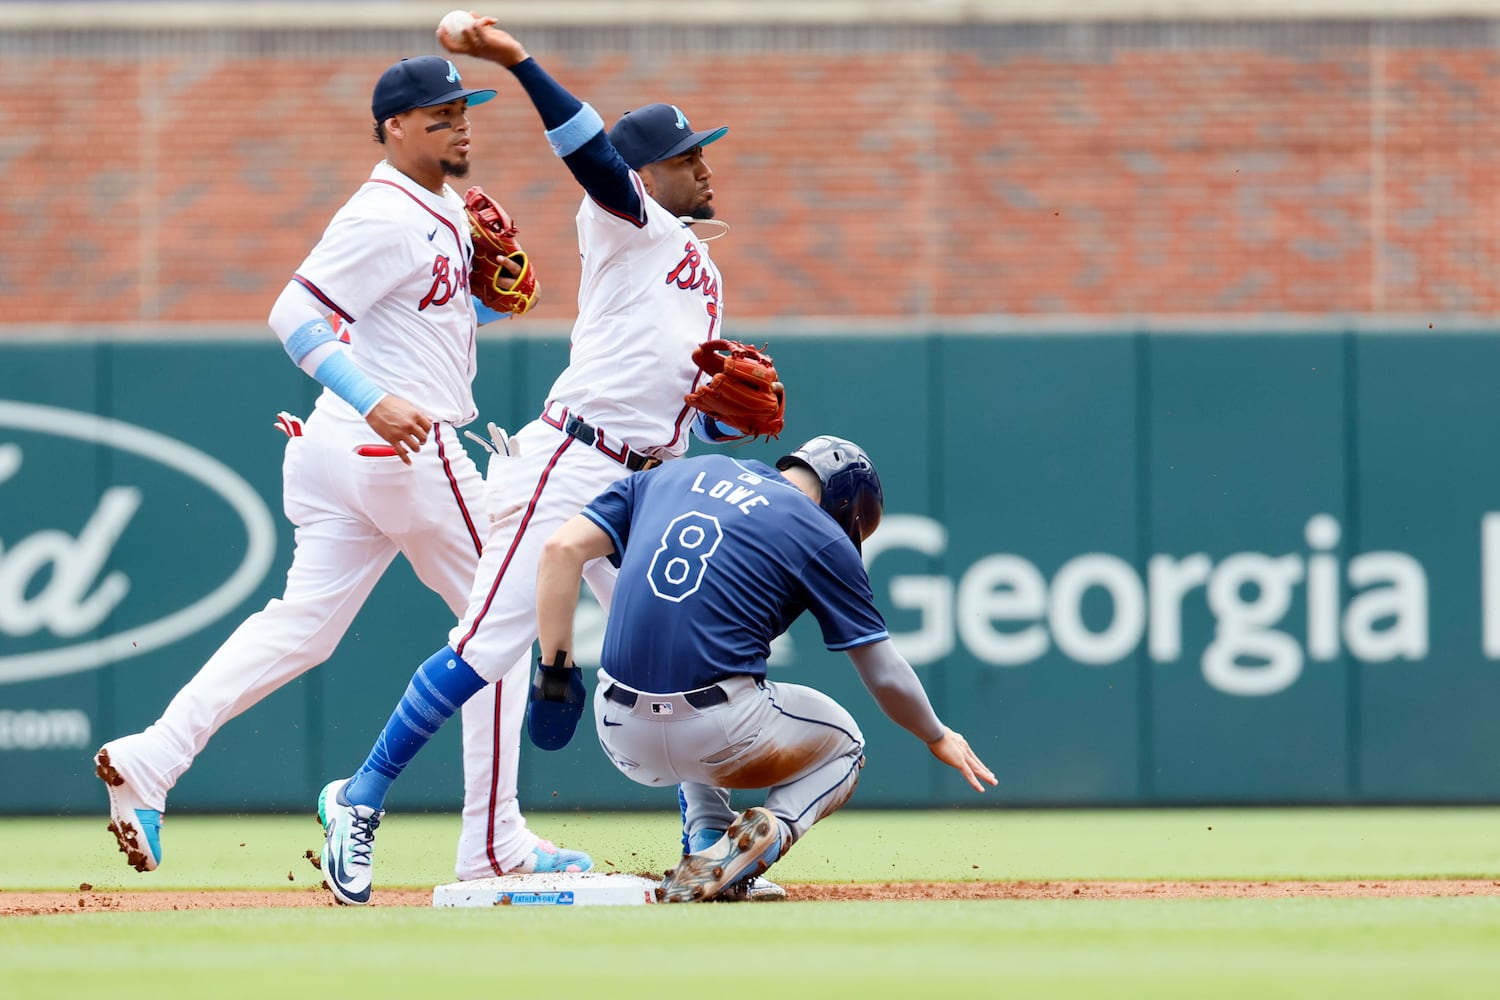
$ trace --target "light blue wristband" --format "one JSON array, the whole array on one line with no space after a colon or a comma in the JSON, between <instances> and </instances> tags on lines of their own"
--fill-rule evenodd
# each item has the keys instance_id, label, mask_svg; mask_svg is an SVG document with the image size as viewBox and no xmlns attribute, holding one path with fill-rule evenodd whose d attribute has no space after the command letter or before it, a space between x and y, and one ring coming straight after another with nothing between
<instances>
[{"instance_id":1,"label":"light blue wristband","mask_svg":"<svg viewBox=\"0 0 1500 1000\"><path fill-rule=\"evenodd\" d=\"M286 341L284 345L286 351L294 363L300 366L303 360L319 346L339 339L326 320L321 318L304 323Z\"/></svg>"},{"instance_id":2,"label":"light blue wristband","mask_svg":"<svg viewBox=\"0 0 1500 1000\"><path fill-rule=\"evenodd\" d=\"M546 131L546 136L555 156L565 157L576 151L596 135L603 131L604 125L602 118L591 105L584 103L576 113L566 123Z\"/></svg>"},{"instance_id":3,"label":"light blue wristband","mask_svg":"<svg viewBox=\"0 0 1500 1000\"><path fill-rule=\"evenodd\" d=\"M314 374L314 378L352 406L362 415L366 415L386 394L377 386L354 364L345 351L341 350L330 356L321 363Z\"/></svg>"}]
</instances>

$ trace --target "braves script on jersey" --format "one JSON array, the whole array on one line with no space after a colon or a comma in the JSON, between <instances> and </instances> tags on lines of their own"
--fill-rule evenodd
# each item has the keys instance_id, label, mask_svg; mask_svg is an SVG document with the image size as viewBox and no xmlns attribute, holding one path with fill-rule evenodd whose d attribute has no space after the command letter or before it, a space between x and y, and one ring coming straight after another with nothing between
<instances>
[{"instance_id":1,"label":"braves script on jersey","mask_svg":"<svg viewBox=\"0 0 1500 1000\"><path fill-rule=\"evenodd\" d=\"M570 362L547 395L637 448L666 456L682 455L688 445L686 428L693 413L682 399L694 386L699 371L690 359L695 346L716 336L724 313L721 281L704 242L644 192L639 176L632 174L643 219L622 215L586 196L577 215L582 271Z\"/></svg>"},{"instance_id":2,"label":"braves script on jersey","mask_svg":"<svg viewBox=\"0 0 1500 1000\"><path fill-rule=\"evenodd\" d=\"M422 188L385 162L380 162L369 179L334 216L322 238L296 272L295 279L347 325L358 323L347 337L354 362L383 389L412 402L432 418L461 426L477 416L471 386L476 371L475 316L470 298L469 265L473 246L462 198L446 185L441 196ZM353 411L329 390L323 393L318 405Z\"/></svg>"},{"instance_id":3,"label":"braves script on jersey","mask_svg":"<svg viewBox=\"0 0 1500 1000\"><path fill-rule=\"evenodd\" d=\"M600 665L612 677L639 691L674 692L704 687L725 676L743 674L764 679L770 643L806 609L818 619L828 649L843 650L884 639L888 635L857 550L831 518L768 464L715 455L667 465L617 482L583 511L613 539L619 573Z\"/></svg>"},{"instance_id":4,"label":"braves script on jersey","mask_svg":"<svg viewBox=\"0 0 1500 1000\"><path fill-rule=\"evenodd\" d=\"M720 282L700 240L641 189L639 177L631 172L640 217L608 209L587 197L577 216L584 257L584 289L580 316L573 330L571 361L550 390L545 414L517 432L521 457L507 462L503 478L491 485L490 508L498 526L488 542L467 615L450 634L450 645L486 679L497 678L515 663L525 664L534 637L535 563L544 539L614 480L627 473L617 454L626 445L658 457L672 458L686 450L691 412L683 399L700 373L691 360L692 349L712 332L720 313ZM559 432L564 412L584 417L604 435L594 446ZM613 587L613 568L600 564L587 579L606 607Z\"/></svg>"}]
</instances>

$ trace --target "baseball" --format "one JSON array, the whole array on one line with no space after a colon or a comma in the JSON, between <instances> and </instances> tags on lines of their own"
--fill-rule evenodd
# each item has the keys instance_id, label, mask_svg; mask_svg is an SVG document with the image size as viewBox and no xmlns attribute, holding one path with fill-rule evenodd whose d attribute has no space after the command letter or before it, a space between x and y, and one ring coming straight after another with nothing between
<instances>
[{"instance_id":1,"label":"baseball","mask_svg":"<svg viewBox=\"0 0 1500 1000\"><path fill-rule=\"evenodd\" d=\"M476 23L476 19L467 11L459 10L452 10L442 18L439 25L439 32L455 39L465 31Z\"/></svg>"}]
</instances>

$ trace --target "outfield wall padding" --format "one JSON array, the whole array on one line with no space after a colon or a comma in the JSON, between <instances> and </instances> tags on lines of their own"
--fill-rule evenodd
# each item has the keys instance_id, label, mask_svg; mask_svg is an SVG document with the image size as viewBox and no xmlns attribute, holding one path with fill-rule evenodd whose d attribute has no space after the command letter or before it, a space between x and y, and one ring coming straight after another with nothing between
<instances>
[{"instance_id":1,"label":"outfield wall padding","mask_svg":"<svg viewBox=\"0 0 1500 1000\"><path fill-rule=\"evenodd\" d=\"M865 550L877 599L944 719L965 733L1002 781L982 800L879 712L843 655L823 651L814 622L800 621L774 651L772 679L813 684L841 699L862 724L869 746L856 806L1496 802L1500 797L1494 721L1500 714L1500 476L1491 455L1500 427L1494 395L1500 348L1495 332L1200 332L1003 336L790 336L774 349L790 390L783 439L732 449L767 461L820 431L853 437L873 454L887 489L886 523ZM281 514L279 409L308 412L317 387L293 368L268 333L265 342L0 345L0 813L99 812L105 800L89 759L102 740L146 726L240 620L278 595L291 554L291 528ZM445 641L450 615L400 562L380 585L332 659L226 726L171 796L174 810L309 810L321 784L357 766L416 665ZM639 788L612 770L586 727L565 752L523 752L522 794L527 809L674 808L670 793ZM568 349L561 339L482 341L478 393L483 418L514 428L536 412ZM391 798L392 808L456 809L461 791L456 724L419 758ZM597 651L602 615L587 602L578 622L583 657Z\"/></svg>"}]
</instances>

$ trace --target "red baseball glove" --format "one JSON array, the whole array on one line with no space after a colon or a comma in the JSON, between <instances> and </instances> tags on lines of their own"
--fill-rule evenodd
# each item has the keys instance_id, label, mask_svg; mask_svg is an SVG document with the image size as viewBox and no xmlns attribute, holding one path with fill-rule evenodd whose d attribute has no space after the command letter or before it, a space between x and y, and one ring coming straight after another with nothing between
<instances>
[{"instance_id":1,"label":"red baseball glove","mask_svg":"<svg viewBox=\"0 0 1500 1000\"><path fill-rule=\"evenodd\" d=\"M484 304L497 312L521 316L534 305L539 290L537 280L528 255L515 240L518 228L503 207L476 185L466 191L465 204L468 213L474 249L470 280L471 292ZM520 270L514 274L502 261L512 261Z\"/></svg>"},{"instance_id":2,"label":"red baseball glove","mask_svg":"<svg viewBox=\"0 0 1500 1000\"><path fill-rule=\"evenodd\" d=\"M785 392L771 357L760 350L736 341L711 339L694 349L693 360L708 378L696 389L685 397L687 403L722 424L728 425L741 433L726 440L763 436L777 438L784 426Z\"/></svg>"}]
</instances>

